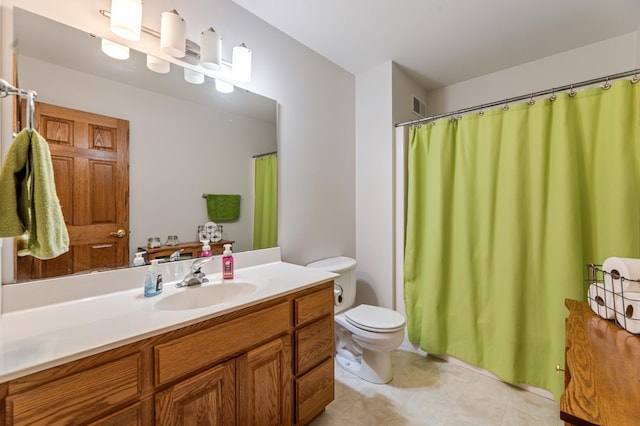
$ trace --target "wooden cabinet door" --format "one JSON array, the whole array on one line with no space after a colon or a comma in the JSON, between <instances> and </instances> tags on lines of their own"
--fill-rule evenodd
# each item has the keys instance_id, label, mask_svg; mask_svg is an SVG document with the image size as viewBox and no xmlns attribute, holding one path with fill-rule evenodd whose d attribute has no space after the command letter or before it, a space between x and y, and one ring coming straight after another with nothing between
<instances>
[{"instance_id":1,"label":"wooden cabinet door","mask_svg":"<svg viewBox=\"0 0 640 426\"><path fill-rule=\"evenodd\" d=\"M30 256L16 258L16 280L21 281L59 276L85 271L127 266L129 261L129 121L43 103L37 103L36 130L47 140L51 153L56 189L70 238L69 252L51 260L40 260ZM22 240L16 239L17 250L21 248Z\"/></svg>"},{"instance_id":2,"label":"wooden cabinet door","mask_svg":"<svg viewBox=\"0 0 640 426\"><path fill-rule=\"evenodd\" d=\"M238 424L247 425L291 425L293 420L291 361L291 337L287 335L259 347L237 358L237 369L238 387L237 393L238 415Z\"/></svg>"},{"instance_id":3,"label":"wooden cabinet door","mask_svg":"<svg viewBox=\"0 0 640 426\"><path fill-rule=\"evenodd\" d=\"M235 425L235 360L230 360L193 377L178 383L163 391L156 393L156 424L170 426L189 426L193 425L212 426L220 426Z\"/></svg>"}]
</instances>

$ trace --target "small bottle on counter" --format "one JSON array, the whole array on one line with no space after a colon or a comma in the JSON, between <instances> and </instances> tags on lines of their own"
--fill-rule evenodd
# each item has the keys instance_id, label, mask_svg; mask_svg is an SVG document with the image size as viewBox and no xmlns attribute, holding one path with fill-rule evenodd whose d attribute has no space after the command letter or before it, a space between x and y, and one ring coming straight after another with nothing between
<instances>
[{"instance_id":1,"label":"small bottle on counter","mask_svg":"<svg viewBox=\"0 0 640 426\"><path fill-rule=\"evenodd\" d=\"M145 278L144 293L144 297L150 297L155 296L161 293L163 289L163 279L161 274L159 273L158 266L160 259L152 260Z\"/></svg>"},{"instance_id":2,"label":"small bottle on counter","mask_svg":"<svg viewBox=\"0 0 640 426\"><path fill-rule=\"evenodd\" d=\"M231 249L231 244L224 244L224 249L222 261L223 279L234 279L234 261Z\"/></svg>"},{"instance_id":3,"label":"small bottle on counter","mask_svg":"<svg viewBox=\"0 0 640 426\"><path fill-rule=\"evenodd\" d=\"M203 240L200 242L204 244L203 245L200 255L200 257L211 257L212 255L211 248L209 242L210 241Z\"/></svg>"},{"instance_id":4,"label":"small bottle on counter","mask_svg":"<svg viewBox=\"0 0 640 426\"><path fill-rule=\"evenodd\" d=\"M144 251L140 251L142 252L136 252L132 263L134 267L135 266L141 266L145 265L145 261L143 257L143 256L146 252Z\"/></svg>"}]
</instances>

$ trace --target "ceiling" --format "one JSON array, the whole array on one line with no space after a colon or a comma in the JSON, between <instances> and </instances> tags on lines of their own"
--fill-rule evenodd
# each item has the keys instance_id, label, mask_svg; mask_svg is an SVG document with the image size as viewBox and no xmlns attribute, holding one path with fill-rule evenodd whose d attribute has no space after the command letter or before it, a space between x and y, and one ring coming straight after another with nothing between
<instances>
[{"instance_id":1,"label":"ceiling","mask_svg":"<svg viewBox=\"0 0 640 426\"><path fill-rule=\"evenodd\" d=\"M640 0L345 0L232 0L252 13L356 76L390 60L394 61L427 90L448 85L617 36L637 31L640 25Z\"/></svg>"}]
</instances>

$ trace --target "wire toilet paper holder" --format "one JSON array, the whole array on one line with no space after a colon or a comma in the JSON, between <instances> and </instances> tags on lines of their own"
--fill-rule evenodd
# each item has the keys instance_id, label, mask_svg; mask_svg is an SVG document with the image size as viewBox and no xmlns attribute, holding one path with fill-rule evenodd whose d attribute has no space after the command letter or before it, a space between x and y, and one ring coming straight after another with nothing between
<instances>
[{"instance_id":1,"label":"wire toilet paper holder","mask_svg":"<svg viewBox=\"0 0 640 426\"><path fill-rule=\"evenodd\" d=\"M603 269L603 265L595 264L587 264L586 292L588 301L590 305L594 302L600 307L606 309L612 309L615 313L613 320L617 325L633 334L640 334L640 310L635 312L634 304L629 304L626 302L638 302L640 305L640 293L625 291L626 286L625 282L640 284L640 279L634 279L623 276L615 269L608 271ZM607 278L613 283L619 280L620 284L619 292L616 292L615 285L610 289L605 285ZM595 297L588 291L592 284L597 289ZM637 297L630 297L635 293ZM639 316L634 318L634 313ZM635 333L630 329L637 330Z\"/></svg>"}]
</instances>

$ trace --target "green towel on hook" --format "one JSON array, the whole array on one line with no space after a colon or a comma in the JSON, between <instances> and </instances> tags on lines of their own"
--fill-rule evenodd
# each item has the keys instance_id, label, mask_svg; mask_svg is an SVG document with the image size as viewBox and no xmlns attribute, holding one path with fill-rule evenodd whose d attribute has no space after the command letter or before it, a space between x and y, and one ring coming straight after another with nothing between
<instances>
[{"instance_id":1,"label":"green towel on hook","mask_svg":"<svg viewBox=\"0 0 640 426\"><path fill-rule=\"evenodd\" d=\"M216 222L229 221L235 221L239 219L240 213L240 195L224 194L207 194L206 196L207 208L209 220Z\"/></svg>"},{"instance_id":2,"label":"green towel on hook","mask_svg":"<svg viewBox=\"0 0 640 426\"><path fill-rule=\"evenodd\" d=\"M9 148L0 173L0 237L28 236L27 248L19 252L19 256L30 255L40 259L51 259L69 251L69 237L56 190L50 152L46 140L34 130L31 135L27 130L23 130L17 136Z\"/></svg>"}]
</instances>

